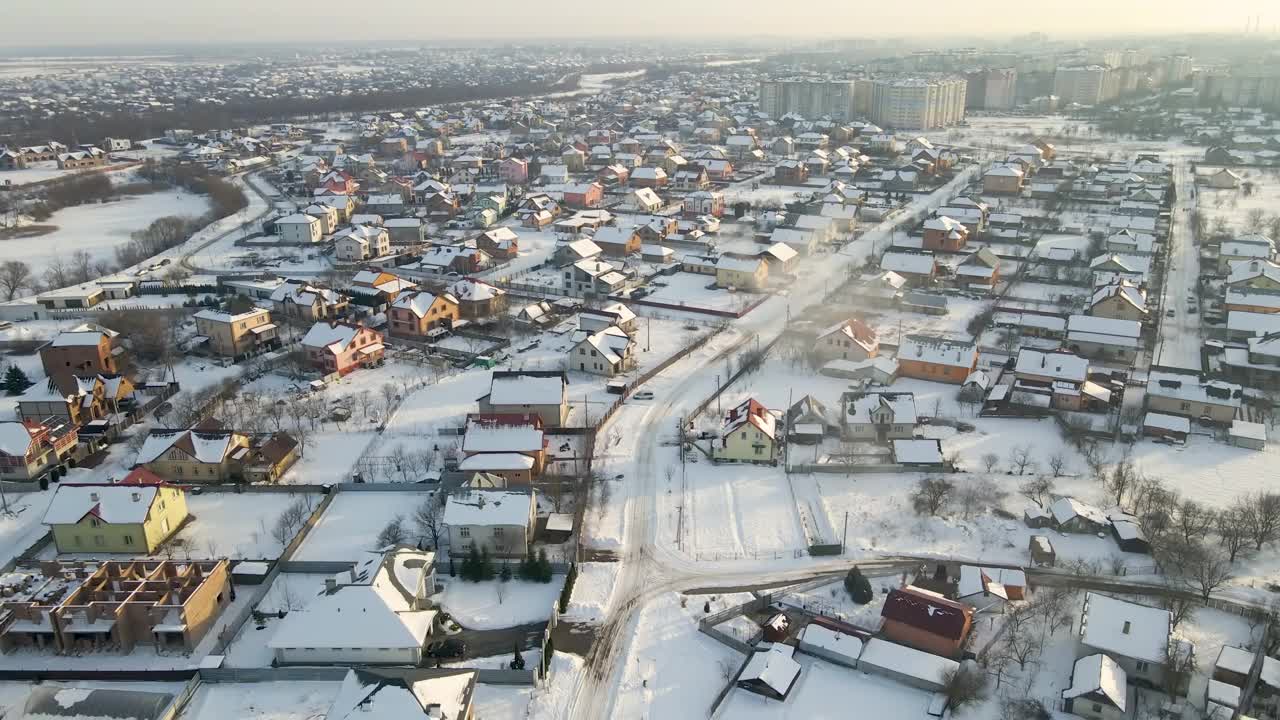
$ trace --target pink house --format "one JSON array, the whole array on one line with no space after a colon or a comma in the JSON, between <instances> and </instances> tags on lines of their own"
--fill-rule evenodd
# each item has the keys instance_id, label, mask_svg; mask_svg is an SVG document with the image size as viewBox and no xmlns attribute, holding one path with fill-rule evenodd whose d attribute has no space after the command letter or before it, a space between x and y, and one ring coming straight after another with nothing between
<instances>
[{"instance_id":1,"label":"pink house","mask_svg":"<svg viewBox=\"0 0 1280 720\"><path fill-rule=\"evenodd\" d=\"M511 184L523 185L528 183L528 161L517 158L507 158L500 163L498 169L499 176L502 181Z\"/></svg>"}]
</instances>

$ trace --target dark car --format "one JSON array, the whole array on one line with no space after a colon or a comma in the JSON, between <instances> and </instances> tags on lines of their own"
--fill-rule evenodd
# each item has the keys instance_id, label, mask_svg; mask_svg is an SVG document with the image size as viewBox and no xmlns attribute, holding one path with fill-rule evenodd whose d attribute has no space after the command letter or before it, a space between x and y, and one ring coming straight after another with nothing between
<instances>
[{"instance_id":1,"label":"dark car","mask_svg":"<svg viewBox=\"0 0 1280 720\"><path fill-rule=\"evenodd\" d=\"M466 647L464 642L457 640L443 640L430 643L427 647L426 655L431 658L444 659L462 659L465 655Z\"/></svg>"}]
</instances>

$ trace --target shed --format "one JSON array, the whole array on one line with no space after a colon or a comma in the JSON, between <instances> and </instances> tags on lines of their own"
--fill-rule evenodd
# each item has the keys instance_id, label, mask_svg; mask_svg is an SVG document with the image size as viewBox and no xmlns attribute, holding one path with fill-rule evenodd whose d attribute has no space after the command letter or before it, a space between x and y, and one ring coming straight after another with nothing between
<instances>
[{"instance_id":1,"label":"shed","mask_svg":"<svg viewBox=\"0 0 1280 720\"><path fill-rule=\"evenodd\" d=\"M1039 529L1051 526L1052 522L1052 516L1043 508L1035 505L1027 507L1024 511L1023 516L1024 523L1027 527Z\"/></svg>"},{"instance_id":2,"label":"shed","mask_svg":"<svg viewBox=\"0 0 1280 720\"><path fill-rule=\"evenodd\" d=\"M860 638L822 625L811 623L802 629L798 637L798 648L801 652L855 669L864 644Z\"/></svg>"},{"instance_id":3,"label":"shed","mask_svg":"<svg viewBox=\"0 0 1280 720\"><path fill-rule=\"evenodd\" d=\"M958 668L959 662L874 637L866 643L858 663L861 670L889 677L917 688L930 691L941 691L944 686L943 678L945 674Z\"/></svg>"},{"instance_id":4,"label":"shed","mask_svg":"<svg viewBox=\"0 0 1280 720\"><path fill-rule=\"evenodd\" d=\"M781 643L788 639L790 632L791 622L787 615L782 611L778 611L773 614L764 624L762 628L763 632L763 641L771 643Z\"/></svg>"},{"instance_id":5,"label":"shed","mask_svg":"<svg viewBox=\"0 0 1280 720\"><path fill-rule=\"evenodd\" d=\"M765 650L759 650L750 657L735 683L743 689L777 700L784 700L798 677L801 667L793 657L794 647L778 643Z\"/></svg>"},{"instance_id":6,"label":"shed","mask_svg":"<svg viewBox=\"0 0 1280 720\"><path fill-rule=\"evenodd\" d=\"M1228 432L1229 442L1234 446L1258 450L1264 450L1266 443L1266 427L1263 423L1249 422L1234 418Z\"/></svg>"},{"instance_id":7,"label":"shed","mask_svg":"<svg viewBox=\"0 0 1280 720\"><path fill-rule=\"evenodd\" d=\"M1044 535L1032 535L1029 540L1029 550L1031 565L1033 567L1054 567L1056 563L1056 553L1049 538Z\"/></svg>"},{"instance_id":8,"label":"shed","mask_svg":"<svg viewBox=\"0 0 1280 720\"><path fill-rule=\"evenodd\" d=\"M1111 530L1121 550L1125 552L1151 554L1151 547L1136 519L1112 519Z\"/></svg>"},{"instance_id":9,"label":"shed","mask_svg":"<svg viewBox=\"0 0 1280 720\"><path fill-rule=\"evenodd\" d=\"M1168 439L1184 442L1190 432L1190 420L1185 417L1154 412L1147 412L1144 417L1142 431L1144 436Z\"/></svg>"}]
</instances>

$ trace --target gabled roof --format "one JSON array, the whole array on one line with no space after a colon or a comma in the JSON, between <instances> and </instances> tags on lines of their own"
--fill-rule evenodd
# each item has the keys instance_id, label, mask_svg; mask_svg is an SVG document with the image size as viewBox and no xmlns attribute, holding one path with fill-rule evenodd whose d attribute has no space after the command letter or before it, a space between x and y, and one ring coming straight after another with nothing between
<instances>
[{"instance_id":1,"label":"gabled roof","mask_svg":"<svg viewBox=\"0 0 1280 720\"><path fill-rule=\"evenodd\" d=\"M914 586L892 589L886 598L880 615L888 620L892 620L953 641L958 641L963 638L970 613L968 606Z\"/></svg>"},{"instance_id":2,"label":"gabled roof","mask_svg":"<svg viewBox=\"0 0 1280 720\"><path fill-rule=\"evenodd\" d=\"M302 346L309 348L323 348L337 355L344 353L352 342L360 333L362 327L345 323L322 321L314 324L309 330L302 340Z\"/></svg>"},{"instance_id":3,"label":"gabled roof","mask_svg":"<svg viewBox=\"0 0 1280 720\"><path fill-rule=\"evenodd\" d=\"M977 350L974 342L934 336L918 335L909 335L904 337L898 352L898 360L911 360L951 366L971 368L976 357Z\"/></svg>"},{"instance_id":4,"label":"gabled roof","mask_svg":"<svg viewBox=\"0 0 1280 720\"><path fill-rule=\"evenodd\" d=\"M826 329L818 334L817 338L819 341L832 335L838 334L854 342L869 352L874 350L878 344L876 332L858 318L850 318Z\"/></svg>"},{"instance_id":5,"label":"gabled roof","mask_svg":"<svg viewBox=\"0 0 1280 720\"><path fill-rule=\"evenodd\" d=\"M725 417L722 433L725 437L746 424L751 424L771 439L775 438L776 425L774 416L768 409L754 399L748 399L728 411Z\"/></svg>"},{"instance_id":6,"label":"gabled roof","mask_svg":"<svg viewBox=\"0 0 1280 720\"><path fill-rule=\"evenodd\" d=\"M459 301L450 294L437 295L429 292L415 290L400 294L391 305L392 308L406 309L419 318L425 317L438 297L456 305Z\"/></svg>"},{"instance_id":7,"label":"gabled roof","mask_svg":"<svg viewBox=\"0 0 1280 720\"><path fill-rule=\"evenodd\" d=\"M1088 592L1081 618L1080 636L1082 644L1116 655L1157 664L1165 663L1171 632L1171 613L1167 610L1134 603L1096 593Z\"/></svg>"},{"instance_id":8,"label":"gabled roof","mask_svg":"<svg viewBox=\"0 0 1280 720\"><path fill-rule=\"evenodd\" d=\"M1126 711L1127 697L1127 675L1117 662L1108 655L1099 653L1077 659L1073 669L1071 686L1062 692L1062 698L1069 699L1089 695L1099 699L1105 699L1122 712Z\"/></svg>"},{"instance_id":9,"label":"gabled roof","mask_svg":"<svg viewBox=\"0 0 1280 720\"><path fill-rule=\"evenodd\" d=\"M61 485L57 489L43 520L46 525L79 523L86 515L91 514L108 524L135 524L144 522L158 493L157 486L121 485Z\"/></svg>"}]
</instances>

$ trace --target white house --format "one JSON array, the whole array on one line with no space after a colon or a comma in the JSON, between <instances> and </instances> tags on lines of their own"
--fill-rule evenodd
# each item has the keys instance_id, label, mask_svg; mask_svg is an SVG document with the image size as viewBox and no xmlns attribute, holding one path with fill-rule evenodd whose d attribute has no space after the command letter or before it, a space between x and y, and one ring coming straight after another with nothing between
<instances>
[{"instance_id":1,"label":"white house","mask_svg":"<svg viewBox=\"0 0 1280 720\"><path fill-rule=\"evenodd\" d=\"M481 549L487 549L491 556L503 558L524 557L528 552L536 524L536 502L533 493L516 490L469 490L465 489L448 496L442 521L447 526L450 543L450 555L456 557L466 556L473 545Z\"/></svg>"},{"instance_id":2,"label":"white house","mask_svg":"<svg viewBox=\"0 0 1280 720\"><path fill-rule=\"evenodd\" d=\"M593 332L582 331L583 337L570 349L568 357L568 369L611 377L633 368L635 364L634 350L635 342L625 331L616 326L610 326Z\"/></svg>"},{"instance_id":3,"label":"white house","mask_svg":"<svg viewBox=\"0 0 1280 720\"><path fill-rule=\"evenodd\" d=\"M1075 715L1093 720L1122 720L1129 717L1127 710L1131 707L1130 697L1133 693L1127 685L1127 675L1117 662L1108 655L1097 653L1076 660L1073 670L1071 686L1061 692L1065 709Z\"/></svg>"},{"instance_id":4,"label":"white house","mask_svg":"<svg viewBox=\"0 0 1280 720\"><path fill-rule=\"evenodd\" d=\"M309 245L320 241L323 234L323 221L317 217L300 213L295 213L275 220L275 226L280 237L280 243L288 245Z\"/></svg>"},{"instance_id":5,"label":"white house","mask_svg":"<svg viewBox=\"0 0 1280 720\"><path fill-rule=\"evenodd\" d=\"M908 439L913 437L918 418L914 395L910 392L874 392L850 397L846 402L843 420L846 437L858 440L883 442L893 439Z\"/></svg>"},{"instance_id":6,"label":"white house","mask_svg":"<svg viewBox=\"0 0 1280 720\"><path fill-rule=\"evenodd\" d=\"M424 646L432 633L436 613L428 599L435 591L435 554L408 548L397 548L358 563L355 567L326 580L325 592L315 596L303 609L289 611L267 644L277 664L337 665L342 664L396 665L416 665L420 663Z\"/></svg>"},{"instance_id":7,"label":"white house","mask_svg":"<svg viewBox=\"0 0 1280 720\"><path fill-rule=\"evenodd\" d=\"M1086 594L1080 621L1079 641L1081 646L1110 655L1129 676L1146 680L1156 686L1161 686L1164 681L1167 655L1170 649L1172 618L1169 610L1147 606L1096 593L1090 592Z\"/></svg>"},{"instance_id":8,"label":"white house","mask_svg":"<svg viewBox=\"0 0 1280 720\"><path fill-rule=\"evenodd\" d=\"M373 226L356 226L340 232L335 238L335 256L339 261L357 262L390 254L390 235L386 229Z\"/></svg>"}]
</instances>

